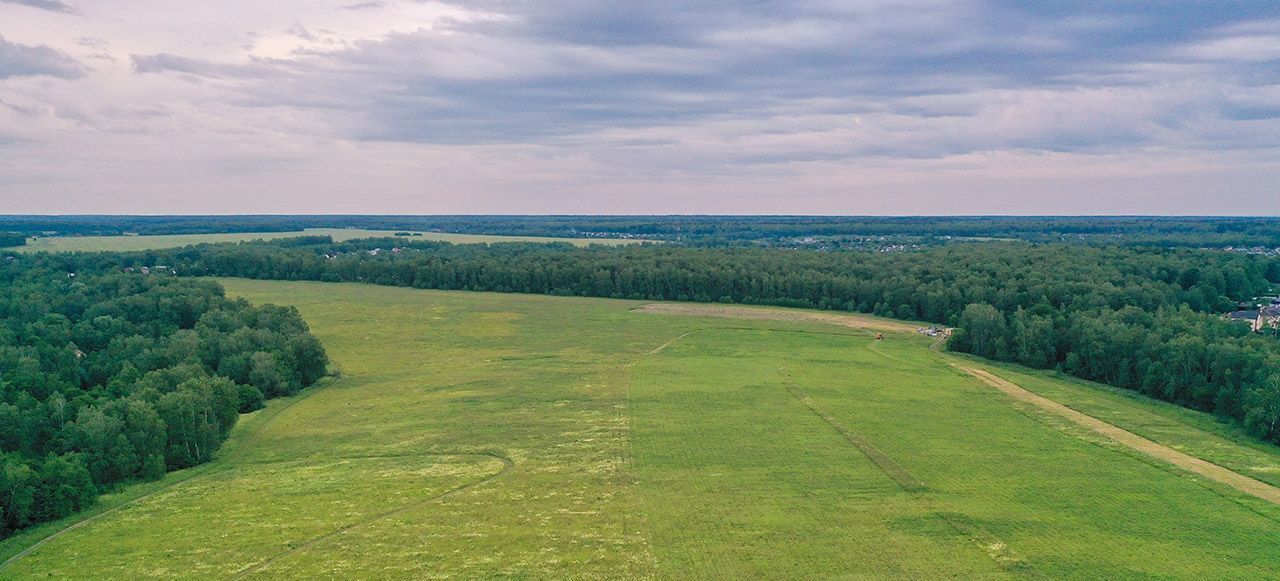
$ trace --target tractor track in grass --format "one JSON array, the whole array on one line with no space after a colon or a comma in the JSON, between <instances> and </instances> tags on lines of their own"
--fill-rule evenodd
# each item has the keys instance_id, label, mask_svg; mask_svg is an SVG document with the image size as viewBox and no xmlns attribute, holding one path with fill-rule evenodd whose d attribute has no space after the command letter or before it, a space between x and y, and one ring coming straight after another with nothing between
<instances>
[{"instance_id":1,"label":"tractor track in grass","mask_svg":"<svg viewBox=\"0 0 1280 581\"><path fill-rule=\"evenodd\" d=\"M425 453L344 456L316 459L312 461L380 460L387 459L435 457L477 457L497 459L503 464L501 469L480 479L458 486L424 499L373 515L360 521L352 523L311 539L299 545L236 573L233 579L240 579L263 569L277 561L344 532L405 511L470 490L504 475L514 466L514 462L504 455L494 452L429 452ZM275 464L308 463L308 459L250 462L200 472L115 507L82 520L52 534L0 564L0 569L65 534L89 524L98 519L170 490L180 484L187 483L202 477L237 471L243 465L261 466Z\"/></svg>"},{"instance_id":2,"label":"tractor track in grass","mask_svg":"<svg viewBox=\"0 0 1280 581\"><path fill-rule=\"evenodd\" d=\"M788 374L784 380L785 387L790 394L810 411L861 452L904 490L910 492L922 492L928 490L924 483L863 437L842 425L833 417L818 408L811 398L805 393L790 379Z\"/></svg>"},{"instance_id":3,"label":"tractor track in grass","mask_svg":"<svg viewBox=\"0 0 1280 581\"><path fill-rule=\"evenodd\" d=\"M106 510L85 517L45 536L29 546L0 563L0 572L14 562L62 536L92 523L100 519L170 490L182 484L207 476L233 470L235 466L226 466L224 462L217 465L207 464L190 468L188 474L159 488ZM255 440L265 427L286 410L328 386L331 381L299 394L296 398L275 410L247 434L229 457L233 457L249 443Z\"/></svg>"},{"instance_id":4,"label":"tractor track in grass","mask_svg":"<svg viewBox=\"0 0 1280 581\"><path fill-rule=\"evenodd\" d=\"M941 347L951 335L951 330L947 329L928 347L943 357L946 363L1015 399L1072 422L1142 454L1230 487L1245 494L1280 505L1280 488L1161 444L1042 396L987 371L962 365L941 353ZM634 311L684 315L826 323L848 327L894 331L915 331L910 324L853 315L819 312L791 311L717 305L655 303L637 307Z\"/></svg>"},{"instance_id":5,"label":"tractor track in grass","mask_svg":"<svg viewBox=\"0 0 1280 581\"><path fill-rule=\"evenodd\" d=\"M859 451L908 494L958 534L979 545L999 567L1033 577L1041 577L1028 561L1019 555L1001 539L963 515L952 513L939 507L935 499L928 495L929 489L927 485L862 436L842 425L832 416L823 411L790 377L785 369L781 369L784 385L791 395Z\"/></svg>"},{"instance_id":6,"label":"tractor track in grass","mask_svg":"<svg viewBox=\"0 0 1280 581\"><path fill-rule=\"evenodd\" d=\"M502 477L514 467L514 462L509 458L501 454L489 452L474 452L470 453L438 453L422 454L421 456L483 457L499 460L503 467L498 471L468 483L457 486L435 495L370 516L366 518L343 526L321 535L312 538L298 545L252 565L236 573L231 579L241 579L264 570L280 560L303 551L318 544L354 529L419 507L463 493Z\"/></svg>"},{"instance_id":7,"label":"tractor track in grass","mask_svg":"<svg viewBox=\"0 0 1280 581\"><path fill-rule=\"evenodd\" d=\"M302 394L275 410L252 429L220 465L208 464L191 468L189 474L162 487L101 512L86 517L52 533L0 563L0 572L17 561L66 534L89 525L102 518L138 504L182 485L207 477L236 471L243 465L262 465L304 462L308 459L241 462L231 466L224 463L241 454L247 445L256 441L267 426L288 409L327 387L328 383ZM237 579L264 568L274 561L350 529L421 505L466 491L503 475L515 465L508 457L497 453L485 452L430 452L424 453L369 455L358 455L322 458L331 461L443 456L461 457L476 456L499 459L503 464L503 468L497 472L479 480L454 488L429 498L379 514L359 522L310 540L251 568L236 574Z\"/></svg>"},{"instance_id":8,"label":"tractor track in grass","mask_svg":"<svg viewBox=\"0 0 1280 581\"><path fill-rule=\"evenodd\" d=\"M832 416L823 411L790 377L785 368L780 369L783 384L789 394L867 458L901 489L926 508L927 512L934 516L960 536L976 544L1001 568L1007 571L1014 571L1033 578L1042 577L1028 561L1011 548L1001 539L963 515L952 513L940 507L935 499L929 496L929 489L924 483L865 438L841 424ZM716 327L695 329L674 337L648 352L643 354L642 358L659 354L680 340L698 332L712 330L754 331L794 333L811 333L806 331L774 330L745 327ZM859 324L846 326L867 330L876 328ZM857 336L845 333L812 333L844 336ZM889 359L895 358L873 349L877 354Z\"/></svg>"}]
</instances>

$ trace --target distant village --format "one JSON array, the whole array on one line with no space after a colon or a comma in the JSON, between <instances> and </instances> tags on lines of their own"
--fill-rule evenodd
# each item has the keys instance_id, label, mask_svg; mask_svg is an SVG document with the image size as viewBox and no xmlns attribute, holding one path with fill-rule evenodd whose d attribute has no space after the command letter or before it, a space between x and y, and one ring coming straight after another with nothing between
<instances>
[{"instance_id":1,"label":"distant village","mask_svg":"<svg viewBox=\"0 0 1280 581\"><path fill-rule=\"evenodd\" d=\"M331 260L344 256L357 255L362 253L371 256L378 256L388 252L393 255L398 255L406 251L415 250L410 248L393 247L387 250L379 247L368 250L359 250L345 253L333 252L327 252L323 254L324 257Z\"/></svg>"},{"instance_id":2,"label":"distant village","mask_svg":"<svg viewBox=\"0 0 1280 581\"><path fill-rule=\"evenodd\" d=\"M177 275L177 271L166 266L162 265L158 265L151 267L143 266L135 268L136 267L126 267L122 269L124 272L131 273L137 272L143 275L160 274L175 276ZM74 273L69 273L69 276L74 276Z\"/></svg>"},{"instance_id":3,"label":"distant village","mask_svg":"<svg viewBox=\"0 0 1280 581\"><path fill-rule=\"evenodd\" d=\"M826 252L844 249L854 249L885 253L924 249L926 245L918 243L913 243L902 237L870 236L808 236L804 237L781 238L775 241L759 241L760 245L787 248L806 248Z\"/></svg>"},{"instance_id":4,"label":"distant village","mask_svg":"<svg viewBox=\"0 0 1280 581\"><path fill-rule=\"evenodd\" d=\"M1280 247L1274 248L1268 248L1259 246L1249 247L1239 247L1227 246L1222 249L1222 251L1269 257L1280 256Z\"/></svg>"},{"instance_id":5,"label":"distant village","mask_svg":"<svg viewBox=\"0 0 1280 581\"><path fill-rule=\"evenodd\" d=\"M1253 332L1261 332L1265 330L1275 331L1280 329L1280 297L1262 297L1261 302L1243 302L1238 304L1236 310L1224 315L1226 319L1250 325Z\"/></svg>"},{"instance_id":6,"label":"distant village","mask_svg":"<svg viewBox=\"0 0 1280 581\"><path fill-rule=\"evenodd\" d=\"M931 337L937 337L947 335L949 335L949 330L935 326L931 326L926 328L917 328L916 331L919 334Z\"/></svg>"}]
</instances>

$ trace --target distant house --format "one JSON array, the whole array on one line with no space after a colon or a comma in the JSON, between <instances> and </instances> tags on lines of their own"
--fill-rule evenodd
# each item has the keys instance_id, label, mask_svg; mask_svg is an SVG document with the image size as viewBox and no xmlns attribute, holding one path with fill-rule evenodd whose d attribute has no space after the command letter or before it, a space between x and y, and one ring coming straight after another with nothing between
<instances>
[{"instance_id":1,"label":"distant house","mask_svg":"<svg viewBox=\"0 0 1280 581\"><path fill-rule=\"evenodd\" d=\"M1280 328L1280 303L1275 303L1255 309L1239 310L1224 314L1224 318L1231 321L1236 321L1250 325L1250 329L1254 332L1260 332L1266 329L1275 329Z\"/></svg>"},{"instance_id":2,"label":"distant house","mask_svg":"<svg viewBox=\"0 0 1280 581\"><path fill-rule=\"evenodd\" d=\"M1274 303L1260 308L1258 316L1254 325L1254 331L1261 331L1265 329L1275 329L1280 328L1280 303Z\"/></svg>"},{"instance_id":3,"label":"distant house","mask_svg":"<svg viewBox=\"0 0 1280 581\"><path fill-rule=\"evenodd\" d=\"M1259 310L1252 309L1250 310L1238 310L1226 314L1225 318L1232 321L1246 322L1253 325L1259 316Z\"/></svg>"}]
</instances>

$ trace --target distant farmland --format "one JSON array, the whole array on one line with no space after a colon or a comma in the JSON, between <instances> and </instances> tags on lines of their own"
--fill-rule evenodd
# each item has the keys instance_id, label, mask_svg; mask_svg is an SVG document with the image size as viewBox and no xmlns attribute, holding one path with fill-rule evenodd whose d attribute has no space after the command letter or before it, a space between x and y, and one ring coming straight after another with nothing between
<instances>
[{"instance_id":1,"label":"distant farmland","mask_svg":"<svg viewBox=\"0 0 1280 581\"><path fill-rule=\"evenodd\" d=\"M289 232L259 232L179 235L115 236L77 236L37 238L16 249L25 252L48 251L132 251L169 248L205 243L236 242L255 240L267 240L311 235L320 236L327 235L338 241L374 237L391 237L402 231L331 228L316 228ZM590 244L621 245L645 242L637 239L587 238L563 238L520 236L501 236L428 232L416 232L407 240L428 240L449 242L459 244L512 242L567 243L582 247Z\"/></svg>"},{"instance_id":2,"label":"distant farmland","mask_svg":"<svg viewBox=\"0 0 1280 581\"><path fill-rule=\"evenodd\" d=\"M422 578L446 574L463 578L810 578L827 576L901 578L1275 578L1280 569L1280 506L1162 461L1003 392L958 367L980 369L1115 426L1271 485L1280 484L1280 455L1275 447L1243 443L1209 416L1080 382L939 352L901 321L800 311L688 306L643 309L637 301L415 290L354 284L228 280L228 293L255 302L296 305L343 375L245 417L214 462L105 497L95 511L32 529L0 544L0 561L29 550L0 569L0 578Z\"/></svg>"}]
</instances>

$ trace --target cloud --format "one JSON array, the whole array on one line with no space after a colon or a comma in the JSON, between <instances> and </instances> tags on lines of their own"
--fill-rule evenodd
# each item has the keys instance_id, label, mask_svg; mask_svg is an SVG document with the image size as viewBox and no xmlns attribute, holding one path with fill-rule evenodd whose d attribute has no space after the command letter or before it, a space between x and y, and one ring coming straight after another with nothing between
<instances>
[{"instance_id":1,"label":"cloud","mask_svg":"<svg viewBox=\"0 0 1280 581\"><path fill-rule=\"evenodd\" d=\"M1170 16L1101 2L1065 15L1055 3L990 4L936 0L884 0L854 4L825 1L760 2L743 11L736 2L687 3L670 1L620 7L610 1L570 0L532 7L503 1L457 2L464 14L420 29L357 42L338 50L297 50L293 59L225 64L161 54L134 58L138 72L172 71L230 80L235 102L248 107L320 111L331 134L354 140L460 145L581 143L608 134L626 143L652 131L668 144L755 142L764 150L738 156L739 162L876 157L937 157L1006 149L1040 151L1114 151L1145 147L1190 148L1212 144L1271 147L1270 139L1231 142L1225 135L1254 135L1240 122L1269 120L1277 102L1229 103L1240 81L1272 83L1277 74L1264 63L1269 47L1251 12L1226 8L1212 12L1190 5ZM755 135L720 135L727 127L749 128ZM800 124L802 139L777 140ZM307 29L295 22L290 32L305 37Z\"/></svg>"},{"instance_id":2,"label":"cloud","mask_svg":"<svg viewBox=\"0 0 1280 581\"><path fill-rule=\"evenodd\" d=\"M223 63L184 57L167 53L159 53L150 55L131 55L131 60L135 71L139 73L161 73L170 72L183 73L199 77L220 78L234 77L239 78L257 78L268 77L278 72L269 62Z\"/></svg>"},{"instance_id":3,"label":"cloud","mask_svg":"<svg viewBox=\"0 0 1280 581\"><path fill-rule=\"evenodd\" d=\"M74 79L83 76L86 71L84 66L73 58L64 53L44 45L32 46L10 42L0 35L0 79L27 76L50 76L68 79Z\"/></svg>"},{"instance_id":4,"label":"cloud","mask_svg":"<svg viewBox=\"0 0 1280 581\"><path fill-rule=\"evenodd\" d=\"M299 23L295 23L285 30L285 33L307 41L313 42L320 41L319 37L314 34L301 24Z\"/></svg>"},{"instance_id":5,"label":"cloud","mask_svg":"<svg viewBox=\"0 0 1280 581\"><path fill-rule=\"evenodd\" d=\"M1210 37L1186 47L1184 52L1193 58L1215 61L1234 61L1264 63L1275 63L1280 60L1280 20L1272 21L1256 21L1224 27L1213 32Z\"/></svg>"},{"instance_id":6,"label":"cloud","mask_svg":"<svg viewBox=\"0 0 1280 581\"><path fill-rule=\"evenodd\" d=\"M23 5L50 11L66 13L73 13L76 11L70 6L57 0L0 0L0 2Z\"/></svg>"},{"instance_id":7,"label":"cloud","mask_svg":"<svg viewBox=\"0 0 1280 581\"><path fill-rule=\"evenodd\" d=\"M523 192L547 197L547 209L582 209L582 203L553 205L571 192L646 199L646 187L724 201L735 192L786 197L803 189L826 201L859 187L924 188L930 175L969 176L954 165L988 167L985 184L997 182L1002 167L1018 180L1068 175L1102 181L1067 165L1107 158L1107 176L1119 176L1130 159L1134 176L1113 182L1138 200L1141 180L1186 164L1240 186L1262 184L1260 167L1280 167L1280 12L1273 0L1171 0L1156 11L1141 3L1088 0L1068 4L1047 0L790 0L616 3L598 0L395 2L369 1L327 6L301 1L267 10L241 0L229 0L228 8L189 18L171 4L152 2L157 20L144 23L96 21L93 40L71 25L47 47L23 47L25 58L9 58L0 43L0 77L35 51L64 57L133 53L128 67L97 59L98 72L64 59L63 77L77 80L50 88L29 81L7 101L14 120L22 107L49 113L11 124L28 141L67 139L63 159L95 149L154 151L181 184L182 169L200 174L208 188L261 187L276 167L275 188L286 188L285 173L322 191L367 180L399 192L410 205L424 180L443 192L453 186L462 201L479 192ZM351 177L334 176L344 155L351 157ZM537 211L534 202L491 206ZM329 180L322 184L305 177L307 169ZM938 192L961 187L949 182L932 185Z\"/></svg>"}]
</instances>

